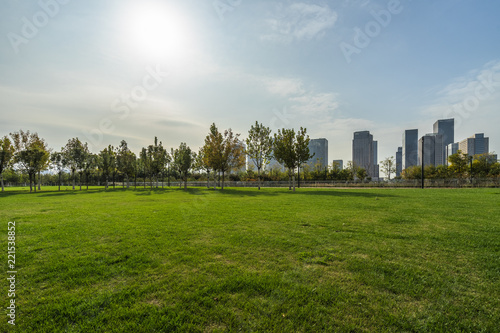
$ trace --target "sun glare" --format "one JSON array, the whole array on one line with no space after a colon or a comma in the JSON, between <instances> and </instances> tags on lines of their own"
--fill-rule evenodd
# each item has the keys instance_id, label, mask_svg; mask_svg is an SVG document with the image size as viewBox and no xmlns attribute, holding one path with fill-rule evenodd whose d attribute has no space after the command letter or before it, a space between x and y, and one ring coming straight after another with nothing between
<instances>
[{"instance_id":1,"label":"sun glare","mask_svg":"<svg viewBox=\"0 0 500 333\"><path fill-rule=\"evenodd\" d=\"M192 35L188 21L181 11L176 10L173 6L170 6L163 3L152 1L146 1L137 4L129 8L124 22L127 32L127 41L134 52L142 56L149 58L160 58L164 60L178 60L188 55L192 46Z\"/></svg>"}]
</instances>

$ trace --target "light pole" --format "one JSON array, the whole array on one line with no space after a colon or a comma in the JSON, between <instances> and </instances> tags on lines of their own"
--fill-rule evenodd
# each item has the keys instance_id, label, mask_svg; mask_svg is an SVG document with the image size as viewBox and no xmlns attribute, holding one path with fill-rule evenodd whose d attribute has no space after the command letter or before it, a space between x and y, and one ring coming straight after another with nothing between
<instances>
[{"instance_id":1,"label":"light pole","mask_svg":"<svg viewBox=\"0 0 500 333\"><path fill-rule=\"evenodd\" d=\"M470 164L470 180L471 186L472 188L472 184L473 174L472 176L473 170L473 156L469 156Z\"/></svg>"},{"instance_id":2,"label":"light pole","mask_svg":"<svg viewBox=\"0 0 500 333\"><path fill-rule=\"evenodd\" d=\"M422 138L421 161L421 188L424 189L424 135Z\"/></svg>"}]
</instances>

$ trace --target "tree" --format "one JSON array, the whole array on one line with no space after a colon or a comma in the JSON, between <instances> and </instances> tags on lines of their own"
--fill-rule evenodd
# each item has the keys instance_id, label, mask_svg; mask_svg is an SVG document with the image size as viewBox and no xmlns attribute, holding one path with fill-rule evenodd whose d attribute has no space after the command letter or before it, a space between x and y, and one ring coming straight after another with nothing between
<instances>
[{"instance_id":1,"label":"tree","mask_svg":"<svg viewBox=\"0 0 500 333\"><path fill-rule=\"evenodd\" d=\"M482 178L486 178L489 174L491 169L495 163L494 159L492 158L490 154L487 153L485 154L474 155L473 168L474 174L478 177Z\"/></svg>"},{"instance_id":2,"label":"tree","mask_svg":"<svg viewBox=\"0 0 500 333\"><path fill-rule=\"evenodd\" d=\"M436 178L441 179L446 179L450 177L450 174L448 166L444 165L440 165L436 167Z\"/></svg>"},{"instance_id":3,"label":"tree","mask_svg":"<svg viewBox=\"0 0 500 333\"><path fill-rule=\"evenodd\" d=\"M186 145L186 143L181 143L178 149L173 152L173 166L180 175L181 178L184 182L184 189L187 189L187 181L190 168L191 170L193 159L193 154L189 146Z\"/></svg>"},{"instance_id":4,"label":"tree","mask_svg":"<svg viewBox=\"0 0 500 333\"><path fill-rule=\"evenodd\" d=\"M82 172L85 176L86 188L88 191L89 183L89 176L93 173L94 173L99 164L99 156L95 154L89 153L85 156L82 167Z\"/></svg>"},{"instance_id":5,"label":"tree","mask_svg":"<svg viewBox=\"0 0 500 333\"><path fill-rule=\"evenodd\" d=\"M234 134L231 129L225 130L224 134L220 133L215 124L211 124L210 131L205 140L205 145L203 148L204 156L204 160L207 166L211 169L222 174L222 182L221 189L224 189L224 181L225 173L233 169L237 169L244 165L244 150L242 142L238 139L241 134ZM217 187L214 183L214 189Z\"/></svg>"},{"instance_id":6,"label":"tree","mask_svg":"<svg viewBox=\"0 0 500 333\"><path fill-rule=\"evenodd\" d=\"M220 133L214 122L210 127L209 133L205 139L205 144L203 148L203 159L206 166L214 172L214 189L216 189L216 173L221 169L223 144L224 139L222 133Z\"/></svg>"},{"instance_id":7,"label":"tree","mask_svg":"<svg viewBox=\"0 0 500 333\"><path fill-rule=\"evenodd\" d=\"M127 183L127 188L131 187L130 186L130 177L134 176L136 169L136 155L129 149L126 141L122 140L119 147L117 149L116 155L117 169L124 177Z\"/></svg>"},{"instance_id":8,"label":"tree","mask_svg":"<svg viewBox=\"0 0 500 333\"><path fill-rule=\"evenodd\" d=\"M248 137L246 140L246 153L257 169L258 177L258 189L261 190L261 171L265 166L269 164L272 156L273 148L273 140L271 135L271 131L269 127L265 127L262 123L260 125L256 120L255 126L251 126Z\"/></svg>"},{"instance_id":9,"label":"tree","mask_svg":"<svg viewBox=\"0 0 500 333\"><path fill-rule=\"evenodd\" d=\"M109 185L109 177L113 172L113 171L116 167L116 157L114 151L113 146L109 145L108 147L103 150L99 153L98 166L101 171L103 176L105 180L105 189L107 189Z\"/></svg>"},{"instance_id":10,"label":"tree","mask_svg":"<svg viewBox=\"0 0 500 333\"><path fill-rule=\"evenodd\" d=\"M227 129L229 130L225 130L223 138L220 165L220 170L222 174L222 180L221 189L224 190L225 173L235 169L239 169L245 164L244 151L244 147L242 143L239 139L240 134L234 134L231 129Z\"/></svg>"},{"instance_id":11,"label":"tree","mask_svg":"<svg viewBox=\"0 0 500 333\"><path fill-rule=\"evenodd\" d=\"M81 178L85 162L89 153L87 143L83 143L77 138L73 138L67 141L69 142L62 148L62 152L67 165L71 172L73 183L73 191L75 188L75 175L77 171L80 175L80 191L81 189Z\"/></svg>"},{"instance_id":12,"label":"tree","mask_svg":"<svg viewBox=\"0 0 500 333\"><path fill-rule=\"evenodd\" d=\"M297 161L298 174L299 182L299 188L300 186L300 169L302 165L310 159L314 157L314 152L311 156L309 146L310 138L306 133L306 129L301 127L297 133L295 146Z\"/></svg>"},{"instance_id":13,"label":"tree","mask_svg":"<svg viewBox=\"0 0 500 333\"><path fill-rule=\"evenodd\" d=\"M404 170L403 170L401 175L403 179L410 179L414 180L421 179L422 177L422 170L421 166L417 166L416 165L408 167Z\"/></svg>"},{"instance_id":14,"label":"tree","mask_svg":"<svg viewBox=\"0 0 500 333\"><path fill-rule=\"evenodd\" d=\"M4 181L3 174L4 172L11 164L12 159L14 155L15 149L10 140L6 135L5 137L1 138L0 141L0 174L2 193L4 190Z\"/></svg>"},{"instance_id":15,"label":"tree","mask_svg":"<svg viewBox=\"0 0 500 333\"><path fill-rule=\"evenodd\" d=\"M208 164L208 160L207 160L205 151L205 147L201 147L196 155L194 162L194 168L197 170L201 170L206 171L207 175L207 188L209 188L210 187L209 182L210 176L210 172L211 168Z\"/></svg>"},{"instance_id":16,"label":"tree","mask_svg":"<svg viewBox=\"0 0 500 333\"><path fill-rule=\"evenodd\" d=\"M50 156L50 152L44 140L39 137L37 133L31 133L28 131L25 132L21 130L18 132L11 134L15 151L14 156L14 161L22 170L28 174L30 185L30 192L33 192L33 184L35 185L34 189L36 193L36 174L40 172L47 166Z\"/></svg>"},{"instance_id":17,"label":"tree","mask_svg":"<svg viewBox=\"0 0 500 333\"><path fill-rule=\"evenodd\" d=\"M273 147L274 155L277 161L284 166L288 170L289 186L290 191L293 183L293 191L295 191L295 170L298 164L297 152L295 148L296 141L295 136L295 131L292 129L283 129L281 130L278 129L278 133L274 133ZM292 179L292 184L290 184L290 179Z\"/></svg>"},{"instance_id":18,"label":"tree","mask_svg":"<svg viewBox=\"0 0 500 333\"><path fill-rule=\"evenodd\" d=\"M391 156L380 162L382 171L387 175L389 181L391 178L391 173L396 173L396 162L394 157L392 156Z\"/></svg>"},{"instance_id":19,"label":"tree","mask_svg":"<svg viewBox=\"0 0 500 333\"><path fill-rule=\"evenodd\" d=\"M358 168L356 171L356 175L357 177L360 181L364 181L367 178L368 174L366 170L367 169L362 168Z\"/></svg>"},{"instance_id":20,"label":"tree","mask_svg":"<svg viewBox=\"0 0 500 333\"><path fill-rule=\"evenodd\" d=\"M142 162L144 168L145 174L149 175L151 189L153 186L153 178L156 179L156 187L158 187L159 175L162 174L170 160L170 157L167 151L162 147L162 142L158 142L157 136L154 140L154 145L150 145L146 148L143 148L140 154L140 158Z\"/></svg>"},{"instance_id":21,"label":"tree","mask_svg":"<svg viewBox=\"0 0 500 333\"><path fill-rule=\"evenodd\" d=\"M61 180L63 171L66 166L67 163L62 152L54 152L51 154L50 161L51 167L57 171L58 177L58 189L60 192L61 188Z\"/></svg>"},{"instance_id":22,"label":"tree","mask_svg":"<svg viewBox=\"0 0 500 333\"><path fill-rule=\"evenodd\" d=\"M449 168L450 168L450 172L457 178L461 179L466 177L467 168L469 159L467 154L462 153L462 151L458 150L456 154L449 156L448 160L451 164Z\"/></svg>"}]
</instances>

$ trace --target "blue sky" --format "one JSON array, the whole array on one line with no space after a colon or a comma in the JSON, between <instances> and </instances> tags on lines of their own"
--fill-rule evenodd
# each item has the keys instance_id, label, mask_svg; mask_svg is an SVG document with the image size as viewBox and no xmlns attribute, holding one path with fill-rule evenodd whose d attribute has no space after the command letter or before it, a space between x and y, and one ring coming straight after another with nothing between
<instances>
[{"instance_id":1,"label":"blue sky","mask_svg":"<svg viewBox=\"0 0 500 333\"><path fill-rule=\"evenodd\" d=\"M369 130L379 142L379 160L395 154L404 130L418 127L420 135L432 132L432 125L438 119L455 117L457 141L483 131L490 139L490 151L500 152L500 19L500 2L455 0L429 1L392 0L388 1L289 1L231 0L199 1L121 0L97 1L45 0L37 1L3 0L0 6L0 136L20 129L36 131L56 150L77 135L96 153L109 144L116 146L124 138L135 151L152 143L155 135L168 147L177 147L182 140L195 149L201 146L212 121L222 129L230 127L245 138L250 126L257 120L274 129L306 127L311 138L329 139L329 159L351 160L353 131Z\"/></svg>"}]
</instances>

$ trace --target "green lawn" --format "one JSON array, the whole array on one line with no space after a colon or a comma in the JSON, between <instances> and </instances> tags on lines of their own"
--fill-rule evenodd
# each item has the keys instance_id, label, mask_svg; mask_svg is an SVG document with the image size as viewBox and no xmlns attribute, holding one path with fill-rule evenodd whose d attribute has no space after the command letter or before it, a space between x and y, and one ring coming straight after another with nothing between
<instances>
[{"instance_id":1,"label":"green lawn","mask_svg":"<svg viewBox=\"0 0 500 333\"><path fill-rule=\"evenodd\" d=\"M213 191L204 189L105 190L93 188L89 191L47 190L34 194L12 189L0 194L1 247L4 251L3 276L7 276L7 222L16 221L17 314L15 330L8 324L6 315L8 283L4 277L1 285L3 315L0 324L0 332L335 332L500 332L500 189L377 189L330 190L300 189L295 194L285 189L229 189Z\"/></svg>"}]
</instances>

